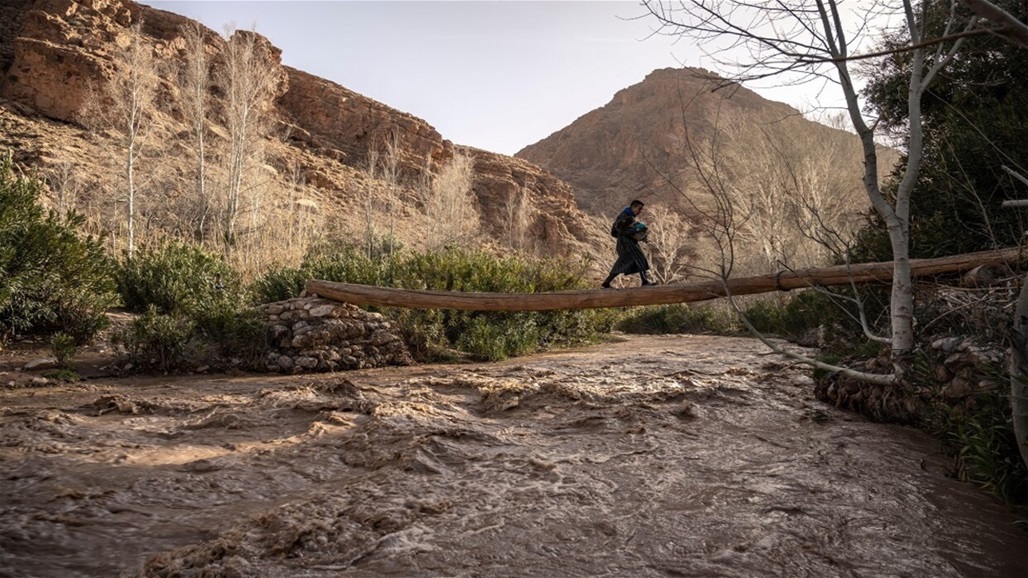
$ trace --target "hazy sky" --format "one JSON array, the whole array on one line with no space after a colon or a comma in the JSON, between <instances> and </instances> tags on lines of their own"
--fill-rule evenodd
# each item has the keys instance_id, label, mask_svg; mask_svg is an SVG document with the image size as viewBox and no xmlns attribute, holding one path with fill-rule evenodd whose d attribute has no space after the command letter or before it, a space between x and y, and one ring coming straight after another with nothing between
<instances>
[{"instance_id":1,"label":"hazy sky","mask_svg":"<svg viewBox=\"0 0 1028 578\"><path fill-rule=\"evenodd\" d=\"M609 102L617 91L639 82L651 71L664 67L705 66L697 48L664 36L650 36L655 21L635 1L420 1L204 0L152 1L145 4L193 18L221 33L226 25L257 30L283 51L283 63L332 81L382 103L425 120L453 142L509 155L560 130L582 115ZM762 95L807 110L815 103L798 89L759 90Z\"/></svg>"}]
</instances>

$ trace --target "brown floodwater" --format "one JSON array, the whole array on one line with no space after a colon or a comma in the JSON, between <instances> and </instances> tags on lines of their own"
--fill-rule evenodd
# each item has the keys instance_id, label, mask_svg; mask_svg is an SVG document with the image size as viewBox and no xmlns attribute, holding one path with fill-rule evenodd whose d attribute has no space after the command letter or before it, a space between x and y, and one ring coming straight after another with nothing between
<instances>
[{"instance_id":1,"label":"brown floodwater","mask_svg":"<svg viewBox=\"0 0 1028 578\"><path fill-rule=\"evenodd\" d=\"M228 577L443 576L463 577L604 576L1028 577L1028 535L1013 526L1014 516L988 494L951 478L938 442L913 429L869 422L816 401L804 369L784 364L751 339L701 336L630 337L616 343L489 364L393 368L314 376L201 376L96 380L57 387L0 390L0 576L54 578L130 576Z\"/></svg>"}]
</instances>

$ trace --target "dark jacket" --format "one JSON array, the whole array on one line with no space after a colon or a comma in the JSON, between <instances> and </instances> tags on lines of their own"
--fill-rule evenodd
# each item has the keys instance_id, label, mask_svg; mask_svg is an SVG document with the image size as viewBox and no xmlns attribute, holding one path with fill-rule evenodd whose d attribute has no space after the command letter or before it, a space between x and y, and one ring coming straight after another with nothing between
<instances>
[{"instance_id":1,"label":"dark jacket","mask_svg":"<svg viewBox=\"0 0 1028 578\"><path fill-rule=\"evenodd\" d=\"M636 216L629 205L618 215L613 224L611 234L616 237L632 235L632 227L636 221Z\"/></svg>"}]
</instances>

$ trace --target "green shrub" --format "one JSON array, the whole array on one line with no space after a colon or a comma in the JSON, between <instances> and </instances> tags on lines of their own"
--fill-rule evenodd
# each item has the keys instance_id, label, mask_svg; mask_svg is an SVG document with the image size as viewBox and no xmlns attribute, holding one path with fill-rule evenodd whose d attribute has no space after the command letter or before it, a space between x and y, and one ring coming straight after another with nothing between
<instances>
[{"instance_id":1,"label":"green shrub","mask_svg":"<svg viewBox=\"0 0 1028 578\"><path fill-rule=\"evenodd\" d=\"M669 334L710 332L715 333L726 333L738 331L739 327L727 307L706 306L694 307L684 304L672 304L637 308L617 324L617 328L627 333L642 334Z\"/></svg>"},{"instance_id":2,"label":"green shrub","mask_svg":"<svg viewBox=\"0 0 1028 578\"><path fill-rule=\"evenodd\" d=\"M156 306L150 306L144 314L138 318L127 328L114 334L114 342L123 346L126 350L130 361L138 367L150 368L165 372L171 372L190 368L195 361L187 355L192 345L191 341L196 325L187 317L177 314L161 314Z\"/></svg>"},{"instance_id":3,"label":"green shrub","mask_svg":"<svg viewBox=\"0 0 1028 578\"><path fill-rule=\"evenodd\" d=\"M193 245L170 242L140 248L134 256L125 259L119 270L118 280L125 306L134 311L147 311L146 315L133 325L133 330L122 336L131 362L142 367L153 365L166 372L191 369L198 365L219 364L227 358L236 360L245 367L257 367L268 346L264 319L250 306L251 296L243 289L237 273L217 255Z\"/></svg>"},{"instance_id":4,"label":"green shrub","mask_svg":"<svg viewBox=\"0 0 1028 578\"><path fill-rule=\"evenodd\" d=\"M597 338L600 332L610 330L611 314L592 311L522 312L515 313L455 311L454 310L412 312L392 317L398 321L404 334L418 333L438 339L433 345L443 349L453 347L483 359L503 359L558 345L568 345L586 342ZM446 249L427 253L402 253L385 262L379 277L394 286L415 289L511 293L525 293L579 289L588 286L584 279L584 265L574 266L554 260L529 260L518 257L497 257L486 252L461 249Z\"/></svg>"},{"instance_id":5,"label":"green shrub","mask_svg":"<svg viewBox=\"0 0 1028 578\"><path fill-rule=\"evenodd\" d=\"M39 180L15 175L11 154L0 157L0 281L0 342L16 334L44 334L62 331L72 337L76 343L84 343L107 325L106 311L116 300L111 263L103 251L101 239L79 234L85 219L74 212L62 216L37 204L43 188Z\"/></svg>"},{"instance_id":6,"label":"green shrub","mask_svg":"<svg viewBox=\"0 0 1028 578\"><path fill-rule=\"evenodd\" d=\"M456 346L461 350L469 353L479 359L489 361L496 361L511 357L535 352L543 341L539 327L531 315L521 314L494 319L482 316L475 316L468 319L455 341Z\"/></svg>"},{"instance_id":7,"label":"green shrub","mask_svg":"<svg viewBox=\"0 0 1028 578\"><path fill-rule=\"evenodd\" d=\"M303 291L306 281L313 278L318 278L310 271L301 267L276 267L268 270L253 282L250 289L254 299L257 303L271 303L297 297Z\"/></svg>"},{"instance_id":8,"label":"green shrub","mask_svg":"<svg viewBox=\"0 0 1028 578\"><path fill-rule=\"evenodd\" d=\"M784 334L785 322L785 308L779 300L775 299L763 299L753 304L745 310L744 314L754 328L758 331L764 333Z\"/></svg>"},{"instance_id":9,"label":"green shrub","mask_svg":"<svg viewBox=\"0 0 1028 578\"><path fill-rule=\"evenodd\" d=\"M131 256L124 259L118 270L118 288L125 307L134 312L142 312L153 306L159 313L189 315L195 310L221 298L222 294L241 295L241 285L238 274L218 256L197 246L176 242L165 242L141 247Z\"/></svg>"},{"instance_id":10,"label":"green shrub","mask_svg":"<svg viewBox=\"0 0 1028 578\"><path fill-rule=\"evenodd\" d=\"M360 249L353 245L343 245L316 248L309 253L298 267L282 267L270 269L253 282L251 291L257 303L268 303L298 297L303 290L307 281L311 279L318 279L339 282L379 285L384 272L388 270L391 257L385 256L379 259L372 260Z\"/></svg>"},{"instance_id":11,"label":"green shrub","mask_svg":"<svg viewBox=\"0 0 1028 578\"><path fill-rule=\"evenodd\" d=\"M57 332L51 336L50 343L51 350L59 368L66 369L70 369L70 363L76 352L76 344L73 336L64 332Z\"/></svg>"},{"instance_id":12,"label":"green shrub","mask_svg":"<svg viewBox=\"0 0 1028 578\"><path fill-rule=\"evenodd\" d=\"M200 337L213 348L219 357L236 359L245 367L258 367L270 344L267 329L266 320L260 312L254 308L247 306L240 300L228 298L208 301L200 305L193 313L191 318Z\"/></svg>"},{"instance_id":13,"label":"green shrub","mask_svg":"<svg viewBox=\"0 0 1028 578\"><path fill-rule=\"evenodd\" d=\"M952 407L938 400L927 421L927 428L934 434L942 438L948 450L956 457L957 475L960 479L975 483L1011 504L1028 504L1028 469L1022 461L1014 433L1011 408L1008 396L995 390L976 394L970 407Z\"/></svg>"}]
</instances>

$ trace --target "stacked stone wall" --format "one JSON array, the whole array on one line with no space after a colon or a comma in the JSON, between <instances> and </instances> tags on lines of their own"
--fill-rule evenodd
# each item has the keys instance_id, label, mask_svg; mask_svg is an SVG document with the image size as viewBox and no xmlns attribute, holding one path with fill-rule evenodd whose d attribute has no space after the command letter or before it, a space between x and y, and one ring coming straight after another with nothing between
<instances>
[{"instance_id":1,"label":"stacked stone wall","mask_svg":"<svg viewBox=\"0 0 1028 578\"><path fill-rule=\"evenodd\" d=\"M261 307L268 319L271 335L271 349L266 358L266 366L269 371L287 373L322 372L408 364L412 362L407 347L399 336L394 324L380 314L366 311L352 305L312 296L266 304Z\"/></svg>"}]
</instances>

